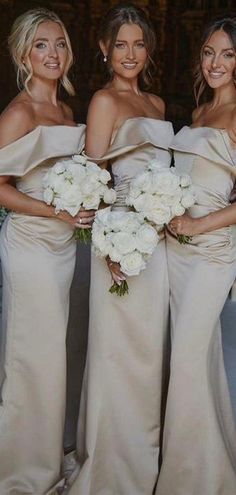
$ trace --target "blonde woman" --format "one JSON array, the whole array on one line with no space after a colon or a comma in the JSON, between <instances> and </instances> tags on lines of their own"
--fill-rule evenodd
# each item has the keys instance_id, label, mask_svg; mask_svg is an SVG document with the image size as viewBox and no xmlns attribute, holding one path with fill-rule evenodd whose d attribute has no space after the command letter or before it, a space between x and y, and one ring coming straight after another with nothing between
<instances>
[{"instance_id":1,"label":"blonde woman","mask_svg":"<svg viewBox=\"0 0 236 495\"><path fill-rule=\"evenodd\" d=\"M1 246L0 250L3 272L3 337L1 345L0 466L0 494L5 495L42 495L55 492L57 486L64 483L60 479L65 403L65 344L70 288L74 269L75 255L75 243L73 239L74 226L88 227L91 217L82 211L74 218L64 211L55 216L54 208L42 202L42 180L45 173L58 159L82 150L84 139L84 125L75 126L70 108L58 99L58 83L62 84L69 94L73 94L74 90L67 76L73 58L69 38L64 26L56 14L44 9L37 9L27 12L15 20L9 40L9 48L17 70L18 83L22 89L0 117L0 204L11 210L1 230Z\"/></svg>"}]
</instances>

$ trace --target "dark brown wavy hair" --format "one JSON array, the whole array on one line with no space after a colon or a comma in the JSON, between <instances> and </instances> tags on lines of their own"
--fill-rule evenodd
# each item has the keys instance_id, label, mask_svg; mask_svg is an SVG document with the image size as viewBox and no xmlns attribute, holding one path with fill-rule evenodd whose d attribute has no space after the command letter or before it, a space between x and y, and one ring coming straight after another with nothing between
<instances>
[{"instance_id":1,"label":"dark brown wavy hair","mask_svg":"<svg viewBox=\"0 0 236 495\"><path fill-rule=\"evenodd\" d=\"M204 46L215 31L223 30L228 36L232 44L233 48L236 53L236 15L230 16L218 17L209 22L204 31L202 36L199 55L199 59L196 64L194 71L194 80L195 78L194 87L194 94L197 105L199 104L200 99L206 91L208 87L207 83L204 77L201 66L202 62L202 55Z\"/></svg>"},{"instance_id":2,"label":"dark brown wavy hair","mask_svg":"<svg viewBox=\"0 0 236 495\"><path fill-rule=\"evenodd\" d=\"M139 77L139 83L146 89L151 86L156 65L152 58L156 48L156 37L154 29L149 19L144 10L130 3L120 3L108 10L101 22L98 37L98 41L102 41L105 45L108 41L108 47L107 62L106 66L109 74L109 80L112 80L113 74L111 63L112 54L120 27L124 24L136 24L142 29L145 47L147 51L147 60L143 69Z\"/></svg>"}]
</instances>

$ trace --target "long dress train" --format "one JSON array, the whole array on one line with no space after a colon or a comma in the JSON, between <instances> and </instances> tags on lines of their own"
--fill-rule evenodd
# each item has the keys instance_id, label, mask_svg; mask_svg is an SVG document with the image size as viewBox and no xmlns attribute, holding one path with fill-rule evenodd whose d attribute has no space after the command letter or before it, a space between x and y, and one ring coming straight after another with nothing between
<instances>
[{"instance_id":1,"label":"long dress train","mask_svg":"<svg viewBox=\"0 0 236 495\"><path fill-rule=\"evenodd\" d=\"M171 371L164 431L163 461L155 495L236 495L236 434L222 354L221 330L219 317L236 274L236 225L208 233L195 236L189 244L180 245L174 236L169 233L167 237L167 252L171 299L172 345ZM190 214L194 217L202 216L228 205L230 195L236 176L236 152L232 147L226 131L206 127L192 128L184 127L175 137L171 146L175 151L175 162L177 170L190 174L197 191L197 202L190 210Z\"/></svg>"},{"instance_id":2,"label":"long dress train","mask_svg":"<svg viewBox=\"0 0 236 495\"><path fill-rule=\"evenodd\" d=\"M69 495L151 495L157 478L160 440L160 416L165 346L167 337L169 306L169 289L167 272L165 240L163 236L146 268L140 275L128 278L129 294L121 298L109 292L112 280L105 261L92 256L88 353L78 431L78 460L81 467L72 477L74 482L69 490ZM155 159L162 161L167 168L170 164L170 155L168 148L173 135L172 125L167 122L141 117L129 119L120 127L108 152L100 161L110 160L117 194L117 202L115 207L125 208L125 198L130 180L138 173L146 168L149 161Z\"/></svg>"},{"instance_id":3,"label":"long dress train","mask_svg":"<svg viewBox=\"0 0 236 495\"><path fill-rule=\"evenodd\" d=\"M65 410L66 368L66 352L65 345L69 300L69 292L74 270L75 256L75 243L73 239L73 227L57 219L33 216L11 212L6 219L1 231L0 250L3 273L3 333L1 341L1 358L0 377L1 393L0 416L0 495L45 495L45 493L55 493L56 486L62 484L60 470L63 452L63 434ZM58 159L80 151L83 147L85 125L76 127L62 126L40 126L22 138L0 150L0 175L15 175L17 189L37 199L42 199L42 180L45 173Z\"/></svg>"}]
</instances>

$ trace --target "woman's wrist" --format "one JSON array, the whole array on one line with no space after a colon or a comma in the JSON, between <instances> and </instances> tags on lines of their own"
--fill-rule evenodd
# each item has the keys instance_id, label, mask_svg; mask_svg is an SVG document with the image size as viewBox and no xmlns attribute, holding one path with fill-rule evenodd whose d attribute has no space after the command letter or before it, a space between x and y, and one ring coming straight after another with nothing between
<instances>
[{"instance_id":1,"label":"woman's wrist","mask_svg":"<svg viewBox=\"0 0 236 495\"><path fill-rule=\"evenodd\" d=\"M211 213L208 214L202 217L196 218L194 220L194 235L196 235L203 234L212 230L211 222L212 218Z\"/></svg>"}]
</instances>

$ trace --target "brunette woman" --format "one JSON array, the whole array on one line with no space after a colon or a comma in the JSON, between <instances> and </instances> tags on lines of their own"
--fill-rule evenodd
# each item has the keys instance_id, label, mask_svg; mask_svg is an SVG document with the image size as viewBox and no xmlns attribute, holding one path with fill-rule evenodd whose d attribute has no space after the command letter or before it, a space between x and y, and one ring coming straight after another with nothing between
<instances>
[{"instance_id":1,"label":"brunette woman","mask_svg":"<svg viewBox=\"0 0 236 495\"><path fill-rule=\"evenodd\" d=\"M164 233L146 269L137 276L129 277L129 294L121 298L108 292L112 279L120 283L124 278L118 264L92 257L88 354L79 424L78 445L78 461L82 469L68 493L75 495L151 495L157 478L160 441L160 425L163 370L163 361L168 323L169 293ZM102 165L111 164L117 195L115 208L126 209L125 200L132 177L144 170L152 159L163 161L163 166L170 167L170 153L168 148L173 136L172 124L164 121L165 105L161 98L141 89L148 82L155 48L155 33L144 11L131 5L112 7L103 19L99 39L100 49L110 77L108 84L94 95L90 105L87 124L86 153Z\"/></svg>"},{"instance_id":2,"label":"brunette woman","mask_svg":"<svg viewBox=\"0 0 236 495\"><path fill-rule=\"evenodd\" d=\"M193 127L184 127L175 137L171 146L174 150L177 170L191 175L197 194L197 202L190 210L188 215L171 220L167 246L171 299L172 343L171 372L164 431L163 462L155 495L234 495L236 488L236 434L222 354L221 330L219 317L236 274L236 204L229 206L231 192L236 178L236 95L235 82L236 60L236 19L228 17L211 22L204 32L196 75L196 88L197 101L205 89L211 90L212 97L193 112ZM180 245L176 238L176 233L185 234L193 237L188 244Z\"/></svg>"}]
</instances>

